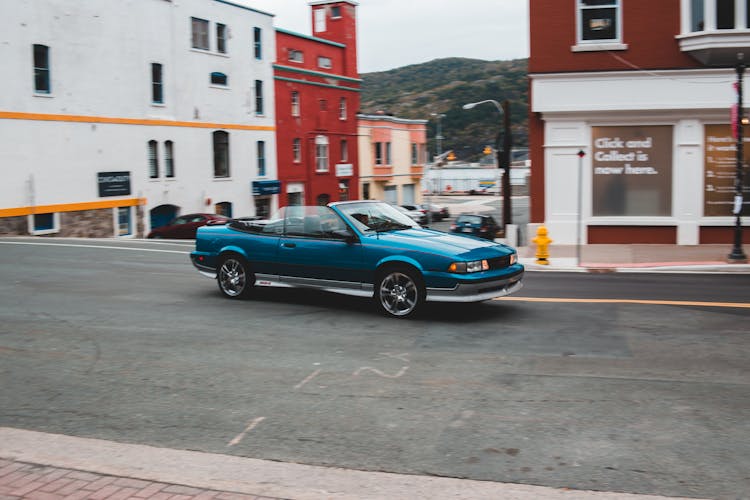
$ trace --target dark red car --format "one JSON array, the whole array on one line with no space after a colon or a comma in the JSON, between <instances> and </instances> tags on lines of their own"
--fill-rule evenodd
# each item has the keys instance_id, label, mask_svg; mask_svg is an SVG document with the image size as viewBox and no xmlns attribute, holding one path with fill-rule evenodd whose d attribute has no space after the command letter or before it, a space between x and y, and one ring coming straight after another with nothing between
<instances>
[{"instance_id":1,"label":"dark red car","mask_svg":"<svg viewBox=\"0 0 750 500\"><path fill-rule=\"evenodd\" d=\"M209 224L223 224L230 220L228 217L216 214L197 213L179 216L167 224L153 229L146 237L151 238L178 239L195 239L197 228Z\"/></svg>"}]
</instances>

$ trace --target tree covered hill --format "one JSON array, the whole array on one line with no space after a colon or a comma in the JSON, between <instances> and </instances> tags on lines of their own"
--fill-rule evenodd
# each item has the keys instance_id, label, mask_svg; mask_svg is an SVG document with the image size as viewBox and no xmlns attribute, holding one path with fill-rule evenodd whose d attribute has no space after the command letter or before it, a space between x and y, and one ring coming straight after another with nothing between
<instances>
[{"instance_id":1,"label":"tree covered hill","mask_svg":"<svg viewBox=\"0 0 750 500\"><path fill-rule=\"evenodd\" d=\"M430 115L437 112L446 115L442 120L443 151L450 149L454 150L459 159L477 161L485 145L495 145L498 132L502 124L502 116L490 102L469 110L461 109L464 104L490 99L500 102L507 99L511 101L511 119L514 148L528 147L528 103L527 58L508 61L489 61L461 58L446 58L386 71L362 74L361 112L371 114L381 112L401 118L418 119L428 119L428 145L431 156L436 153L436 119Z\"/></svg>"}]
</instances>

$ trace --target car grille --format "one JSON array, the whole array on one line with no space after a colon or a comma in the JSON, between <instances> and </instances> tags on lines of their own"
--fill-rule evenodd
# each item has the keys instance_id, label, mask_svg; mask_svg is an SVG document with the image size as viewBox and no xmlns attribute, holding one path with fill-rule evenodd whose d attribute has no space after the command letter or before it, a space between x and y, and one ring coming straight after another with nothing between
<instances>
[{"instance_id":1,"label":"car grille","mask_svg":"<svg viewBox=\"0 0 750 500\"><path fill-rule=\"evenodd\" d=\"M491 259L488 260L490 270L498 269L502 269L506 268L510 266L511 256L510 255Z\"/></svg>"}]
</instances>

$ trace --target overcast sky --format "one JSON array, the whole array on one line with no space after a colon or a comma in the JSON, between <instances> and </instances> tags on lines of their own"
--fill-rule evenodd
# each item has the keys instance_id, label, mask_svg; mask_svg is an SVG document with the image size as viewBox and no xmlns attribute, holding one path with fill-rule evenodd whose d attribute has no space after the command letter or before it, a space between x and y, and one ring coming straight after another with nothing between
<instances>
[{"instance_id":1,"label":"overcast sky","mask_svg":"<svg viewBox=\"0 0 750 500\"><path fill-rule=\"evenodd\" d=\"M528 57L528 0L359 0L357 10L358 19L359 71L363 73L386 70L448 57L462 57L489 60L505 60ZM237 3L247 5L276 15L274 21L275 27L308 35L312 33L309 0L232 0Z\"/></svg>"}]
</instances>

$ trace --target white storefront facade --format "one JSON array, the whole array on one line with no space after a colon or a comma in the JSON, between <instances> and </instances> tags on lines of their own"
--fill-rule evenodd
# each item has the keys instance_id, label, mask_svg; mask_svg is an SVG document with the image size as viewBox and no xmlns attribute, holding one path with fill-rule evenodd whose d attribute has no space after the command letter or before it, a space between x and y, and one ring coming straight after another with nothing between
<instances>
[{"instance_id":1,"label":"white storefront facade","mask_svg":"<svg viewBox=\"0 0 750 500\"><path fill-rule=\"evenodd\" d=\"M544 118L545 222L557 244L575 244L580 230L580 241L597 242L596 231L612 228L623 233L632 227L642 234L643 242L660 242L693 245L710 240L711 228L724 228L733 226L732 205L736 149L730 125L730 108L737 98L733 88L734 72L729 69L695 69L697 70L581 73L538 75L532 76L533 110Z\"/></svg>"},{"instance_id":2,"label":"white storefront facade","mask_svg":"<svg viewBox=\"0 0 750 500\"><path fill-rule=\"evenodd\" d=\"M0 3L4 29L0 36L0 54L6 74L0 81L0 162L3 166L3 181L0 185L0 234L52 234L62 236L137 237L177 215L196 212L222 212L240 217L276 207L278 198L269 186L276 178L272 63L276 57L272 15L221 0L143 1L101 0L36 0Z\"/></svg>"}]
</instances>

